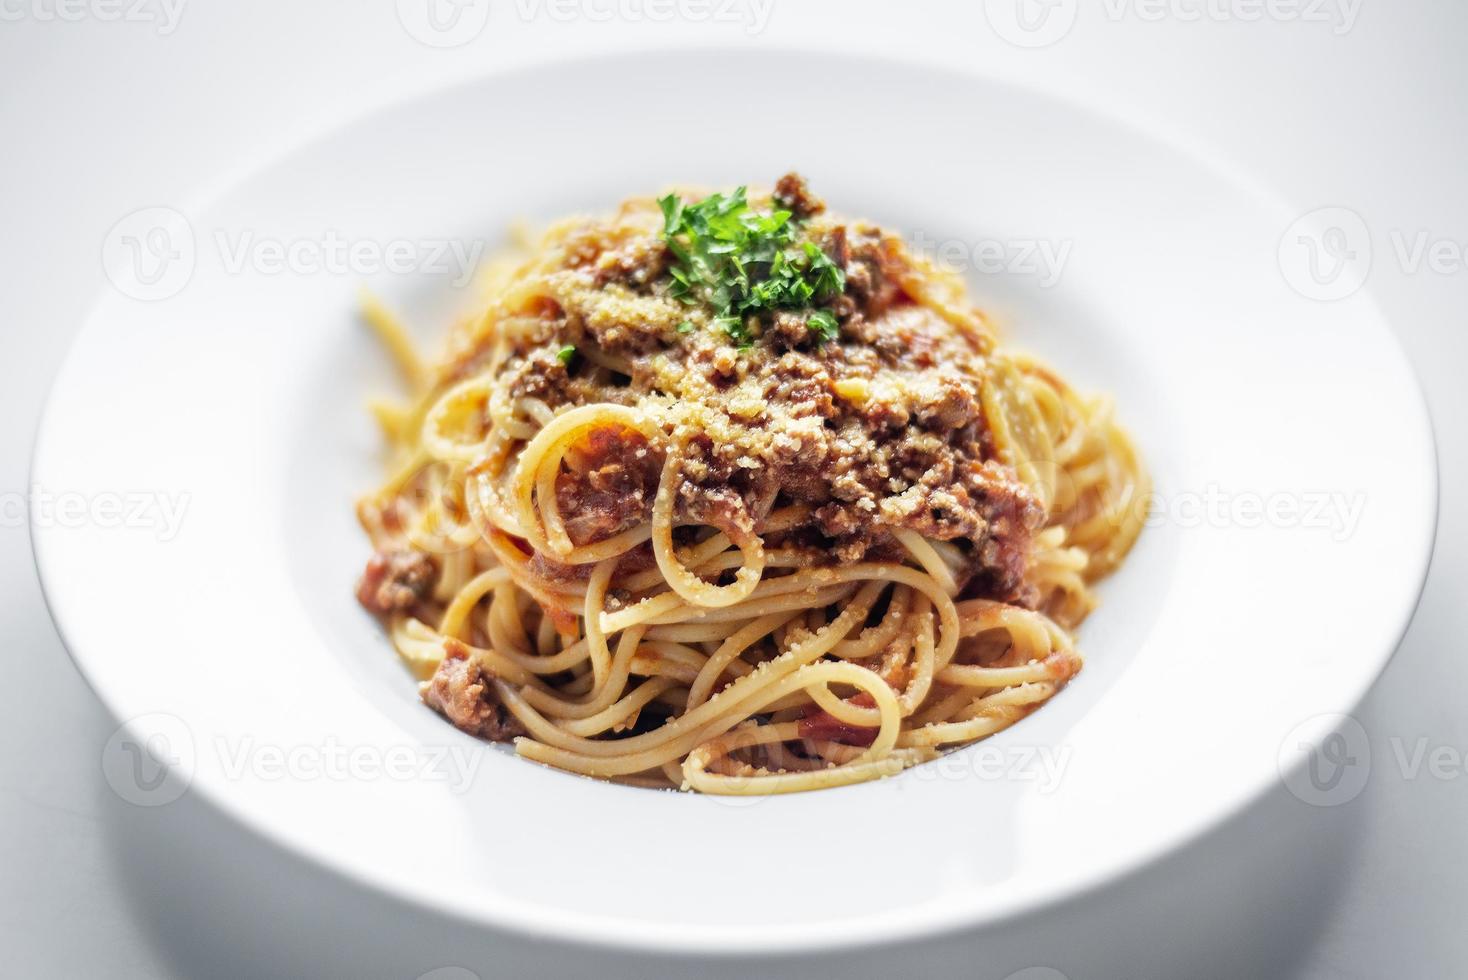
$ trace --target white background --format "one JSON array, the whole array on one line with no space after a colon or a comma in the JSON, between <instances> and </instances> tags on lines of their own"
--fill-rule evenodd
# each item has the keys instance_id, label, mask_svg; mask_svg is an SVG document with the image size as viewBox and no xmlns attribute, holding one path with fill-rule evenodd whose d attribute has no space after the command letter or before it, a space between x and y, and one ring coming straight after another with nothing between
<instances>
[{"instance_id":1,"label":"white background","mask_svg":"<svg viewBox=\"0 0 1468 980\"><path fill-rule=\"evenodd\" d=\"M559 20L545 0L493 0L488 27L468 45L443 51L419 44L402 29L391 3L185 0L176 28L164 36L157 21L104 22L108 4L79 0L79 22L56 19L56 0L0 0L0 494L0 631L7 668L0 692L0 971L10 976L248 975L265 972L413 977L446 963L472 967L480 976L563 972L548 951L506 946L498 961L460 949L451 926L429 923L250 840L210 813L134 811L110 795L99 775L99 752L113 728L56 640L36 583L17 495L25 493L31 437L50 377L103 281L99 252L109 226L137 207L179 204L219 175L365 110L492 69L607 50L673 46L772 46L852 50L982 71L1102 104L1196 149L1234 162L1306 210L1337 205L1359 211L1373 234L1375 260L1369 284L1417 366L1437 425L1443 499L1434 569L1412 628L1385 676L1356 716L1369 734L1375 763L1365 793L1347 805L1316 811L1281 793L1169 863L1028 928L1034 955L1019 965L1058 967L1066 976L1239 975L1238 963L1263 976L1452 977L1467 974L1468 800L1464 584L1468 582L1468 421L1461 374L1468 365L1468 271L1403 268L1391 236L1468 243L1463 163L1468 151L1468 8L1452 0L1359 0L1352 30L1340 34L1339 0L1320 5L1329 22L1280 22L1261 0L1175 0L1154 23L1124 0L1086 1L1071 34L1047 49L1021 49L996 36L979 3L774 0L765 29L752 34L753 6L735 2L736 21L680 16L654 21L635 0L584 0ZM955 943L928 951L944 976L1003 976L1012 966L985 961L985 947ZM1420 743L1459 763L1452 772L1405 774L1393 753ZM799 109L818 123L820 98L861 99L860 88L827 91L815 77ZM648 974L634 964L605 962L605 973Z\"/></svg>"}]
</instances>

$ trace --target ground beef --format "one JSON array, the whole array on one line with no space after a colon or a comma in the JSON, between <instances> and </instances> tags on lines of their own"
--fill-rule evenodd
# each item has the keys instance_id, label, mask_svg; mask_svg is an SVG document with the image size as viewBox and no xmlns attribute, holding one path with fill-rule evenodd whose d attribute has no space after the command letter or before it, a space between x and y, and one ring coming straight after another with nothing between
<instances>
[{"instance_id":1,"label":"ground beef","mask_svg":"<svg viewBox=\"0 0 1468 980\"><path fill-rule=\"evenodd\" d=\"M790 211L796 219L804 219L825 211L825 204L820 198L811 193L804 178L792 172L781 177L776 183L773 193L773 200L777 205Z\"/></svg>"},{"instance_id":2,"label":"ground beef","mask_svg":"<svg viewBox=\"0 0 1468 980\"><path fill-rule=\"evenodd\" d=\"M566 454L568 467L557 479L557 504L569 537L577 545L600 541L649 520L663 461L641 434L627 430L597 429Z\"/></svg>"},{"instance_id":3,"label":"ground beef","mask_svg":"<svg viewBox=\"0 0 1468 980\"><path fill-rule=\"evenodd\" d=\"M470 734L493 741L506 741L526 733L523 727L495 696L491 681L493 676L482 668L463 643L449 638L445 643L445 656L432 678L421 686L421 697L426 704L443 715L458 728Z\"/></svg>"},{"instance_id":4,"label":"ground beef","mask_svg":"<svg viewBox=\"0 0 1468 980\"><path fill-rule=\"evenodd\" d=\"M902 262L896 241L886 237L874 229L855 229L842 226L838 242L845 256L843 264L846 276L847 294L856 306L855 312L864 324L875 321L905 297L901 286Z\"/></svg>"},{"instance_id":5,"label":"ground beef","mask_svg":"<svg viewBox=\"0 0 1468 980\"><path fill-rule=\"evenodd\" d=\"M753 206L787 208L800 223L801 234L844 270L846 291L826 304L838 319L838 337L826 340L807 326L808 311L775 311L745 324L751 342L740 348L703 311L672 294L660 212L653 201L625 206L613 219L580 223L553 240L535 292L554 298L537 308L537 326L524 334L503 369L513 397L536 397L554 410L603 401L646 407L673 429L688 435L676 501L679 522L757 534L770 511L790 503L810 506L810 520L768 543L818 550L834 562L905 559L891 529L908 529L956 544L970 564L962 577L968 593L1019 602L1033 601L1023 582L1032 536L1045 518L1038 500L997 457L980 398L993 341L979 314L956 302L939 309L908 290L947 287L896 238L875 227L831 216L798 175L789 174L764 196L751 192ZM637 434L598 432L572 453L557 483L558 504L573 542L584 545L648 520L663 458ZM599 352L597 357L558 358L566 345Z\"/></svg>"},{"instance_id":6,"label":"ground beef","mask_svg":"<svg viewBox=\"0 0 1468 980\"><path fill-rule=\"evenodd\" d=\"M376 614L385 615L408 610L427 595L433 586L438 571L432 557L417 551L406 549L375 553L369 561L357 587L356 594L359 601L364 607Z\"/></svg>"}]
</instances>

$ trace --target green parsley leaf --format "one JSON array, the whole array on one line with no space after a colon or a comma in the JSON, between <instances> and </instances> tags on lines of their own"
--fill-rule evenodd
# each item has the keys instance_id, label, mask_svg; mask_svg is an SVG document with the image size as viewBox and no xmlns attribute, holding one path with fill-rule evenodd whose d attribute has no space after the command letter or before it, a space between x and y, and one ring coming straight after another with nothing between
<instances>
[{"instance_id":1,"label":"green parsley leaf","mask_svg":"<svg viewBox=\"0 0 1468 980\"><path fill-rule=\"evenodd\" d=\"M683 203L674 193L661 198L658 202L664 216L665 228L665 234L671 234L680 226Z\"/></svg>"},{"instance_id":2,"label":"green parsley leaf","mask_svg":"<svg viewBox=\"0 0 1468 980\"><path fill-rule=\"evenodd\" d=\"M684 320L678 324L676 329L679 334L686 334L691 333L695 330L695 326L691 320Z\"/></svg>"},{"instance_id":3,"label":"green parsley leaf","mask_svg":"<svg viewBox=\"0 0 1468 980\"><path fill-rule=\"evenodd\" d=\"M687 305L702 305L712 312L715 324L741 347L753 346L750 320L779 310L814 310L810 328L826 341L840 334L835 315L817 308L841 295L845 289L845 273L815 242L800 239L801 226L787 209L763 213L750 209L744 186L727 195L716 193L696 202L686 202L670 194L658 200L664 219L663 237L674 260L669 270L669 293Z\"/></svg>"},{"instance_id":4,"label":"green parsley leaf","mask_svg":"<svg viewBox=\"0 0 1468 980\"><path fill-rule=\"evenodd\" d=\"M562 365L569 366L571 362L577 354L577 348L573 345L567 345L560 348L556 355L557 359Z\"/></svg>"},{"instance_id":5,"label":"green parsley leaf","mask_svg":"<svg viewBox=\"0 0 1468 980\"><path fill-rule=\"evenodd\" d=\"M808 317L806 322L809 329L818 335L822 343L836 340L839 336L839 324L834 314L828 310L817 310Z\"/></svg>"},{"instance_id":6,"label":"green parsley leaf","mask_svg":"<svg viewBox=\"0 0 1468 980\"><path fill-rule=\"evenodd\" d=\"M716 327L723 330L737 345L743 347L752 346L752 339L748 331L745 320L738 316L716 316L713 321Z\"/></svg>"}]
</instances>

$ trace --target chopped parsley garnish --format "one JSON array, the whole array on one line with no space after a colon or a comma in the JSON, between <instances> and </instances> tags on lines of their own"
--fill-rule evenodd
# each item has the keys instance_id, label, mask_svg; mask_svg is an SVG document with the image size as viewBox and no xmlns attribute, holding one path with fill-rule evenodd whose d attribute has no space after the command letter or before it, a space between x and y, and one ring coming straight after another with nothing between
<instances>
[{"instance_id":1,"label":"chopped parsley garnish","mask_svg":"<svg viewBox=\"0 0 1468 980\"><path fill-rule=\"evenodd\" d=\"M820 337L822 342L834 340L839 336L839 325L835 316L829 310L817 310L810 315L807 320L808 327Z\"/></svg>"},{"instance_id":2,"label":"chopped parsley garnish","mask_svg":"<svg viewBox=\"0 0 1468 980\"><path fill-rule=\"evenodd\" d=\"M658 200L664 217L663 239L676 260L670 269L673 295L688 305L704 305L713 309L714 323L742 348L751 346L750 319L778 310L815 310L806 321L820 343L837 338L840 327L833 312L817 308L842 294L845 288L845 272L813 242L798 240L799 224L787 209L763 213L750 208L743 186L730 195L716 193L698 202L686 202L672 193ZM692 328L688 320L678 326L679 333Z\"/></svg>"},{"instance_id":3,"label":"chopped parsley garnish","mask_svg":"<svg viewBox=\"0 0 1468 980\"><path fill-rule=\"evenodd\" d=\"M677 326L676 331L681 334L687 334L693 332L695 328L695 326L691 320L684 320Z\"/></svg>"},{"instance_id":4,"label":"chopped parsley garnish","mask_svg":"<svg viewBox=\"0 0 1468 980\"><path fill-rule=\"evenodd\" d=\"M569 366L577 353L577 348L573 345L565 345L559 349L556 356L558 361L565 366Z\"/></svg>"}]
</instances>

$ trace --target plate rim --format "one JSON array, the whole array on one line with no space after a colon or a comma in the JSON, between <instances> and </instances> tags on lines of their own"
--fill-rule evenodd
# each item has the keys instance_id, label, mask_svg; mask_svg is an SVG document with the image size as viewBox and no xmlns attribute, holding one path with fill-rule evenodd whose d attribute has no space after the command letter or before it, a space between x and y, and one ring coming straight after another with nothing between
<instances>
[{"instance_id":1,"label":"plate rim","mask_svg":"<svg viewBox=\"0 0 1468 980\"><path fill-rule=\"evenodd\" d=\"M836 947L852 950L919 941L995 927L1086 896L1137 875L1213 833L1249 809L1278 784L1279 775L1262 771L1227 807L1140 853L992 911L961 910L944 916L913 919L910 908L880 916L836 920L773 932L757 949L699 927L633 926L622 920L578 914L573 921L574 932L559 928L561 921L539 922L533 914L513 915L456 906L443 895L310 848L307 842L237 806L209 780L193 780L188 789L230 822L333 876L474 927L498 929L580 948L668 954L692 954L721 959L818 952ZM561 68L609 67L650 58L718 58L742 61L813 59L836 65L872 66L961 83L981 83L1068 104L1134 137L1165 148L1242 189L1282 216L1295 212L1285 198L1221 150L1183 139L1163 126L1061 84L1038 85L975 68L928 63L903 55L837 52L803 45L748 49L726 44L699 44L674 50L653 44L594 56L553 56L526 63L485 70L372 103L294 139L282 141L205 180L180 197L185 213L203 212L251 176L378 116L451 92L545 74ZM1423 474L1430 505L1420 527L1424 539L1410 550L1417 562L1409 601L1390 618L1394 639L1347 697L1327 713L1348 715L1357 709L1395 656L1420 604L1435 550L1441 511L1441 473L1436 428L1419 375L1389 317L1383 313L1368 284L1353 299L1367 306L1405 374L1426 445ZM32 512L28 525L33 563L42 598L61 643L79 674L115 723L130 724L114 699L96 683L57 612L55 597L66 585L46 575L45 541L49 532ZM73 364L88 323L111 294L105 283L97 292L51 380L34 428L28 468L29 485L36 485L38 461L56 417L55 402L60 380ZM1318 746L1335 728L1318 714L1299 733Z\"/></svg>"}]
</instances>

